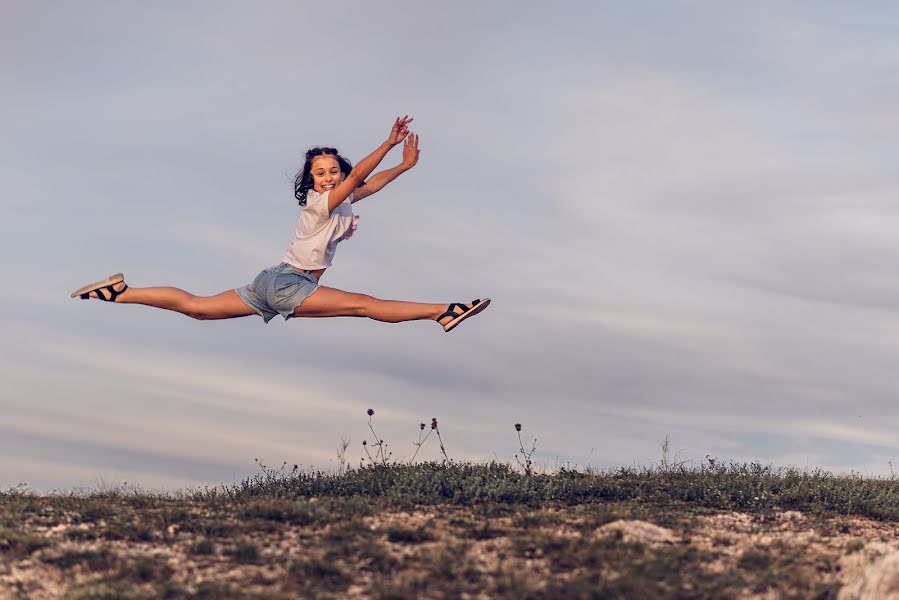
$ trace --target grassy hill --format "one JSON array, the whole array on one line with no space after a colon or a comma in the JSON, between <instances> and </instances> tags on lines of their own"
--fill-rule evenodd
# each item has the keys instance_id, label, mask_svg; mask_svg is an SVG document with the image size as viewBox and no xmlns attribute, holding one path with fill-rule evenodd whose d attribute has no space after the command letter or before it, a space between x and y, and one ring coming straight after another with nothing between
<instances>
[{"instance_id":1,"label":"grassy hill","mask_svg":"<svg viewBox=\"0 0 899 600\"><path fill-rule=\"evenodd\" d=\"M0 493L0 598L346 598L710 598L757 597L835 598L839 589L876 557L894 551L899 509L899 481L740 464L687 468L621 469L609 472L565 470L547 474L526 474L507 464L444 463L374 465L333 473L268 468L239 484L164 495L131 489L40 496L20 489Z\"/></svg>"}]
</instances>

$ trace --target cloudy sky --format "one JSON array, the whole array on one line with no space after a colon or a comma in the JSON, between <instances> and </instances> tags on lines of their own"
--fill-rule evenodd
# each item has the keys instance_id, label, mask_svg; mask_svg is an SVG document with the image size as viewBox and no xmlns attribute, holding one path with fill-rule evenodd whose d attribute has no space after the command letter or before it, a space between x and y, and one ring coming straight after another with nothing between
<instances>
[{"instance_id":1,"label":"cloudy sky","mask_svg":"<svg viewBox=\"0 0 899 600\"><path fill-rule=\"evenodd\" d=\"M40 491L127 482L158 490L238 480L257 471L253 458L332 470L341 438L350 439L349 459L358 464L372 406L377 430L397 457L411 457L419 423L437 416L451 458L514 460L519 421L541 464L609 467L657 463L665 436L680 459L701 463L705 457L887 475L899 456L899 284L895 275L899 254L899 77L899 13L883 3L771 2L457 2L67 3L3 2L0 23L0 173L2 294L0 298L0 489L23 482ZM448 336L428 322L389 325L359 319L196 321L164 310L69 300L72 289L121 270L133 286L174 285L205 296L242 285L281 258L299 217L290 181L306 148L329 143L356 161L382 142L397 114L412 114L423 152L418 166L379 194L356 205L360 231L340 249L324 284L387 298L440 302L491 296L495 305ZM437 459L439 450L429 443L419 457Z\"/></svg>"}]
</instances>

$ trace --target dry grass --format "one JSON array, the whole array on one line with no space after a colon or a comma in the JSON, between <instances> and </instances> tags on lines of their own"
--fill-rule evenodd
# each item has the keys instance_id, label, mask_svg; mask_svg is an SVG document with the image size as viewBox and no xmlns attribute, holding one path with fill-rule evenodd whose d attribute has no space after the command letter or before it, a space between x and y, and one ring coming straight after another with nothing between
<instances>
[{"instance_id":1,"label":"dry grass","mask_svg":"<svg viewBox=\"0 0 899 600\"><path fill-rule=\"evenodd\" d=\"M524 477L487 465L432 466L427 469L390 467L353 470L315 482L293 473L221 489L166 496L127 491L72 495L39 496L16 490L0 495L0 598L396 598L790 598L828 598L875 557L896 549L896 522L885 513L890 482L870 481L872 504L854 503L854 511L837 511L818 501L837 489L850 498L865 482L818 478L831 491L811 495L802 512L778 506L778 498L797 504L796 489L809 491L809 485L768 475L751 480L746 472L674 473L670 470L632 474L555 474L555 481ZM744 496L746 485L756 490L741 511L727 505ZM303 495L304 486L332 489L332 494ZM659 527L629 528L622 520L651 523ZM879 511L879 520L864 516Z\"/></svg>"}]
</instances>

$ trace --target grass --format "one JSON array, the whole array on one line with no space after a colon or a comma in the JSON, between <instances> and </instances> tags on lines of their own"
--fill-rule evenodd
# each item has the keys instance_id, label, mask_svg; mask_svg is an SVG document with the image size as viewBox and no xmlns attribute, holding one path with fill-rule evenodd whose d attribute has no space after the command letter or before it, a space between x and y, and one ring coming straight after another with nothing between
<instances>
[{"instance_id":1,"label":"grass","mask_svg":"<svg viewBox=\"0 0 899 600\"><path fill-rule=\"evenodd\" d=\"M664 505L683 501L697 507L765 514L780 510L794 510L813 513L854 515L881 520L899 520L899 479L874 479L857 476L837 476L821 470L805 471L757 464L726 464L718 466L632 469L624 468L606 472L562 469L552 474L526 475L506 464L494 462L481 464L447 462L410 465L374 465L337 475L319 471L295 472L279 477L266 472L232 486L224 486L195 493L193 497L211 502L263 498L268 500L328 497L347 499L362 498L367 503L374 499L395 506L446 504L468 506L485 503L512 506L539 506L551 503L572 505L592 502L634 500ZM289 509L282 507L273 509L286 519L288 510L309 510L308 507Z\"/></svg>"},{"instance_id":2,"label":"grass","mask_svg":"<svg viewBox=\"0 0 899 600\"><path fill-rule=\"evenodd\" d=\"M355 595L377 598L459 597L480 595L514 598L728 598L765 593L779 597L832 598L845 581L844 556L868 556L878 545L869 542L893 539L899 519L899 481L778 468L756 464L725 464L692 469L681 466L605 471L564 469L539 475L504 463L464 463L380 464L335 473L267 470L240 483L171 494L157 494L131 489L40 496L18 488L0 494L0 596L29 594L74 598L336 598ZM646 521L668 529L676 542L662 543L603 533L602 526L621 519ZM783 519L785 510L803 514L795 527Z\"/></svg>"}]
</instances>

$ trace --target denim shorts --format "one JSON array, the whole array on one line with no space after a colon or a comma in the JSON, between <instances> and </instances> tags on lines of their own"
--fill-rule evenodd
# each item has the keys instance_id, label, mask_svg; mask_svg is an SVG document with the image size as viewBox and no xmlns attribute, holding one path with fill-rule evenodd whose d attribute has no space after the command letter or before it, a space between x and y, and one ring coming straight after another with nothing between
<instances>
[{"instance_id":1,"label":"denim shorts","mask_svg":"<svg viewBox=\"0 0 899 600\"><path fill-rule=\"evenodd\" d=\"M237 293L244 302L258 313L267 323L279 313L286 319L291 318L294 310L310 295L318 288L318 281L310 274L286 263L282 263L261 271L250 284L236 289Z\"/></svg>"}]
</instances>

